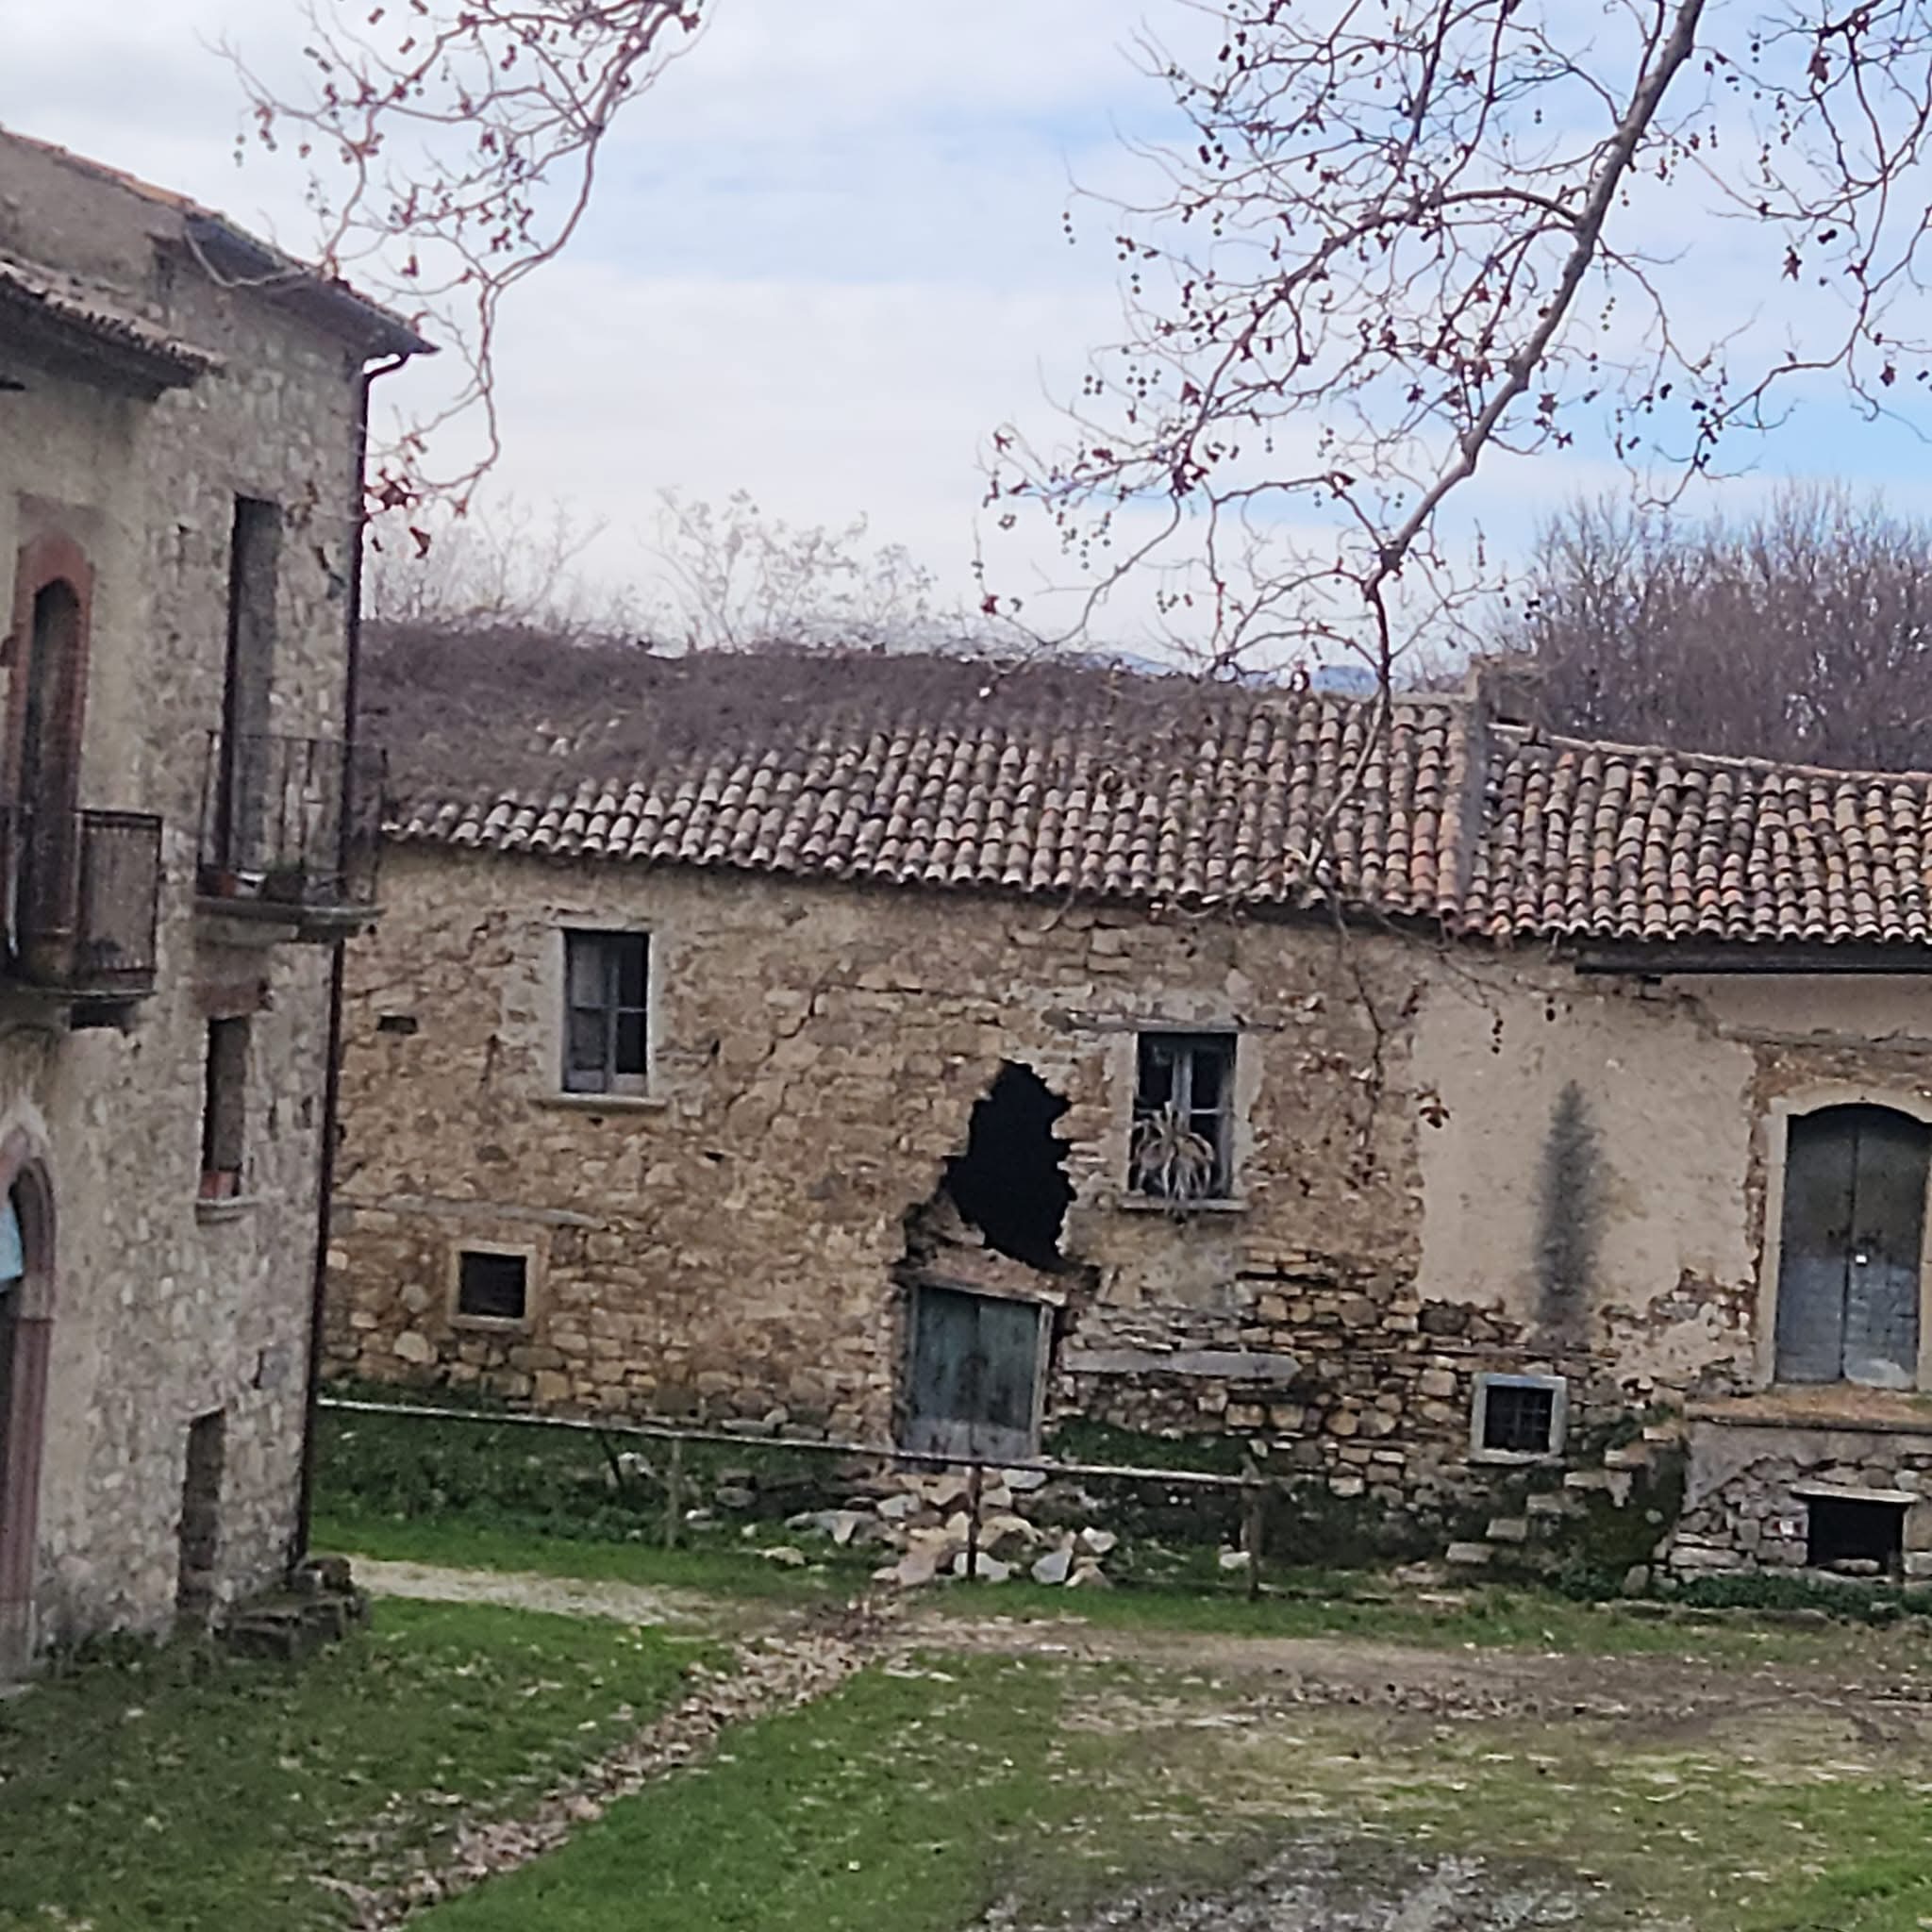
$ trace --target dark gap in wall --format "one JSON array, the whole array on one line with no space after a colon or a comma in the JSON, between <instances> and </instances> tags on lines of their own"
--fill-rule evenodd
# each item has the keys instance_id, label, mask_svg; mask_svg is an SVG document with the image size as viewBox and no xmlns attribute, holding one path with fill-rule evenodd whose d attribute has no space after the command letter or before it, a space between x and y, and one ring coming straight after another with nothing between
<instances>
[{"instance_id":1,"label":"dark gap in wall","mask_svg":"<svg viewBox=\"0 0 1932 1932\"><path fill-rule=\"evenodd\" d=\"M221 1526L221 1500L225 1460L225 1419L224 1411L213 1411L192 1421L188 1435L178 1534L177 1614L185 1623L206 1624L216 1605Z\"/></svg>"},{"instance_id":2,"label":"dark gap in wall","mask_svg":"<svg viewBox=\"0 0 1932 1932\"><path fill-rule=\"evenodd\" d=\"M1847 1563L1875 1563L1884 1574L1894 1574L1902 1564L1905 1506L1889 1502L1814 1496L1807 1498L1807 1562L1814 1567L1829 1568Z\"/></svg>"},{"instance_id":3,"label":"dark gap in wall","mask_svg":"<svg viewBox=\"0 0 1932 1932\"><path fill-rule=\"evenodd\" d=\"M963 1218L978 1229L991 1248L1026 1265L1044 1270L1058 1270L1066 1264L1058 1247L1065 1214L1074 1193L1064 1171L1068 1143L1051 1131L1069 1106L1024 1064L1006 1062L989 1092L973 1108L966 1152L947 1163L942 1186Z\"/></svg>"}]
</instances>

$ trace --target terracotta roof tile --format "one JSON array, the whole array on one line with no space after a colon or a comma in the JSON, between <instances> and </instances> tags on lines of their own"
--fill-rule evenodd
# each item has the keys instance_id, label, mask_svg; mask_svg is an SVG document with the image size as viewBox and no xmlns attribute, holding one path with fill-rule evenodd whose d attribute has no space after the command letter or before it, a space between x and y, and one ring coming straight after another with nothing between
<instances>
[{"instance_id":1,"label":"terracotta roof tile","mask_svg":"<svg viewBox=\"0 0 1932 1932\"><path fill-rule=\"evenodd\" d=\"M724 718L700 742L660 755L625 783L591 778L470 797L417 792L391 828L398 841L632 862L723 867L881 883L1214 904L1296 904L1317 896L1309 854L1326 833L1325 873L1351 902L1395 913L1434 915L1444 867L1437 851L1457 705L1445 699L1398 702L1386 743L1377 741L1359 702L1196 685L1184 679L1061 682L1052 702L991 704L971 689L950 691L935 711L854 704L747 732Z\"/></svg>"},{"instance_id":2,"label":"terracotta roof tile","mask_svg":"<svg viewBox=\"0 0 1932 1932\"><path fill-rule=\"evenodd\" d=\"M577 735L545 724L538 767L556 780L484 791L411 782L391 831L403 842L922 887L1260 908L1342 902L1494 940L1932 944L1932 774L1857 774L1543 737L1509 726L1475 730L1460 698L1401 698L1384 714L1373 702L1158 677L946 670L923 687L861 658L832 657L778 702L734 708L730 667L688 675L659 659L624 702L640 717L687 699L680 728L629 755L628 772L583 776L580 746L610 728L608 721Z\"/></svg>"},{"instance_id":3,"label":"terracotta roof tile","mask_svg":"<svg viewBox=\"0 0 1932 1932\"><path fill-rule=\"evenodd\" d=\"M1455 923L1463 930L1498 937L1570 937L1607 941L1932 943L1932 774L1874 774L1538 737L1498 727L1491 732L1482 826Z\"/></svg>"}]
</instances>

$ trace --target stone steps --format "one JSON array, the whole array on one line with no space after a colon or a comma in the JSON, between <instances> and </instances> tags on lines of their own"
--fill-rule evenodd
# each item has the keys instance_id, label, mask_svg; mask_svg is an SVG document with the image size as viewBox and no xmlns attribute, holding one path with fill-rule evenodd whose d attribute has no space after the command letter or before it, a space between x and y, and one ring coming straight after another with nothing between
<instances>
[{"instance_id":1,"label":"stone steps","mask_svg":"<svg viewBox=\"0 0 1932 1932\"><path fill-rule=\"evenodd\" d=\"M1491 1519L1482 1539L1453 1543L1445 1553L1444 1562L1463 1571L1490 1568L1499 1557L1510 1559L1528 1555L1533 1546L1561 1535L1568 1524L1590 1508L1594 1498L1601 1495L1619 1509L1628 1504L1640 1475L1650 1471L1657 1456L1682 1443L1682 1428L1676 1422L1646 1425L1641 1436L1604 1450L1598 1465L1545 1473L1555 1485L1525 1497L1521 1515Z\"/></svg>"}]
</instances>

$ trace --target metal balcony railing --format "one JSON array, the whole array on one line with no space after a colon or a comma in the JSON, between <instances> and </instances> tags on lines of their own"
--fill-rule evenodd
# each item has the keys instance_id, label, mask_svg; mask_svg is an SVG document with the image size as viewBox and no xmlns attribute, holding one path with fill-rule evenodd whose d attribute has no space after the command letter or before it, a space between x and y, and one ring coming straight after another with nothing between
<instances>
[{"instance_id":1,"label":"metal balcony railing","mask_svg":"<svg viewBox=\"0 0 1932 1932\"><path fill-rule=\"evenodd\" d=\"M218 732L210 737L205 773L197 890L205 899L287 906L299 913L345 914L375 907L386 768L380 752L335 741L272 735L245 736L230 741Z\"/></svg>"},{"instance_id":2,"label":"metal balcony railing","mask_svg":"<svg viewBox=\"0 0 1932 1932\"><path fill-rule=\"evenodd\" d=\"M12 805L0 808L0 882L4 887L9 970L16 978L55 991L110 1000L139 997L152 991L156 980L158 911L162 865L162 823L154 815L110 810L52 810L42 807Z\"/></svg>"}]
</instances>

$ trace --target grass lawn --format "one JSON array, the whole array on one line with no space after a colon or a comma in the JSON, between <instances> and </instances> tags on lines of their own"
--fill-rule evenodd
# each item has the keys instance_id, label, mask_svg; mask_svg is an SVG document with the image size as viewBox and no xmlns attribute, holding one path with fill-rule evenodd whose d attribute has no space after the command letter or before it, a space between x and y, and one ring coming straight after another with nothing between
<instances>
[{"instance_id":1,"label":"grass lawn","mask_svg":"<svg viewBox=\"0 0 1932 1932\"><path fill-rule=\"evenodd\" d=\"M1007 1893L1064 1906L1098 1897L1139 1876L1232 1874L1241 1860L1234 1843L1205 1829L1174 1831L1176 1821L1197 1821L1202 1800L1169 1789L1160 1767L1142 1757L1134 1780L1109 1774L1113 1740L1068 1728L1070 1673L1027 1659L960 1659L939 1657L902 1675L872 1669L819 1706L749 1725L715 1762L625 1802L558 1852L426 1914L424 1932L960 1932ZM1151 1840L1135 1824L1149 1801L1160 1807L1163 1830ZM1124 1674L1088 1672L1078 1678L1126 1685ZM1258 1840L1252 1827L1233 1836L1244 1847Z\"/></svg>"},{"instance_id":2,"label":"grass lawn","mask_svg":"<svg viewBox=\"0 0 1932 1932\"><path fill-rule=\"evenodd\" d=\"M1472 1891L1526 1885L1561 1902L1554 1916L1454 1922L1736 1932L1919 1932L1932 1905L1932 1762L1924 1735L1876 1747L1839 1712L1748 1708L1686 1740L1668 1715L1623 1724L1423 1723L1384 1713L1274 1702L1267 1684L1129 1667L935 1656L908 1676L872 1670L821 1706L748 1726L716 1762L625 1802L558 1853L429 1912L425 1932L968 1932L997 1903L1028 1926L1141 1888L1232 1887L1242 1871L1302 1845L1342 1845L1357 1881L1382 1869L1396 1896L1419 1857L1466 1852L1486 1861ZM1375 1923L1338 1914L1247 1921L1302 1927Z\"/></svg>"},{"instance_id":3,"label":"grass lawn","mask_svg":"<svg viewBox=\"0 0 1932 1932\"><path fill-rule=\"evenodd\" d=\"M1440 1604L1385 1591L1374 1575L1281 1572L1277 1581L1292 1592L1250 1602L1236 1586L1210 1590L1144 1586L1075 1593L1018 1582L992 1587L940 1586L908 1601L938 1615L999 1616L1034 1622L1077 1617L1104 1627L1235 1635L1352 1637L1436 1647L1522 1648L1581 1653L1689 1656L1726 1660L1823 1661L1858 1653L1884 1654L1913 1642L1918 1624L1881 1633L1852 1624L1810 1627L1740 1618L1705 1624L1664 1622L1541 1592L1495 1588L1459 1591ZM643 1542L608 1542L508 1528L458 1516L407 1521L340 1511L316 1520L316 1547L389 1560L684 1589L787 1603L841 1600L865 1587L873 1562L806 1540L813 1562L803 1570L774 1564L747 1549L714 1546L672 1550ZM1926 1626L1919 1645L1932 1645L1932 1626Z\"/></svg>"},{"instance_id":4,"label":"grass lawn","mask_svg":"<svg viewBox=\"0 0 1932 1932\"><path fill-rule=\"evenodd\" d=\"M189 1647L125 1650L0 1706L0 1928L14 1932L87 1924L97 1932L286 1932L348 1924L347 1905L312 1882L319 1872L361 1879L382 1851L431 1840L458 1808L515 1807L675 1700L693 1645L622 1626L486 1607L381 1603L374 1627L298 1668L207 1655ZM339 1849L349 1837L367 1840L352 1857Z\"/></svg>"}]
</instances>

